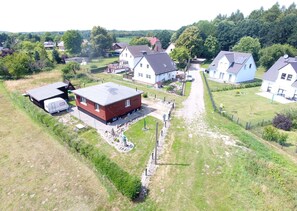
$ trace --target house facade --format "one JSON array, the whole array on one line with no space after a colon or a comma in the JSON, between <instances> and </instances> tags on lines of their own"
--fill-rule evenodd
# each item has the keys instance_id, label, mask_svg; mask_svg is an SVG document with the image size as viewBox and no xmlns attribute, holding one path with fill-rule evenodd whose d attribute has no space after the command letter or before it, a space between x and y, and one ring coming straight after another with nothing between
<instances>
[{"instance_id":1,"label":"house facade","mask_svg":"<svg viewBox=\"0 0 297 211\"><path fill-rule=\"evenodd\" d=\"M153 85L157 83L175 79L176 77L177 69L174 62L170 58L167 53L163 52L164 53L157 53L143 56L136 65L134 69L134 75L133 80Z\"/></svg>"},{"instance_id":2,"label":"house facade","mask_svg":"<svg viewBox=\"0 0 297 211\"><path fill-rule=\"evenodd\" d=\"M165 51L168 55L175 49L175 44L173 43L171 43L167 48Z\"/></svg>"},{"instance_id":3,"label":"house facade","mask_svg":"<svg viewBox=\"0 0 297 211\"><path fill-rule=\"evenodd\" d=\"M156 52L163 52L162 44L160 40L156 37L146 37L146 38L150 43L151 47L151 51L152 50Z\"/></svg>"},{"instance_id":4,"label":"house facade","mask_svg":"<svg viewBox=\"0 0 297 211\"><path fill-rule=\"evenodd\" d=\"M80 89L73 91L75 95L76 99L76 104L79 110L82 111L104 123L112 122L125 115L141 108L141 97L142 91L123 86L110 82L102 84L93 86Z\"/></svg>"},{"instance_id":5,"label":"house facade","mask_svg":"<svg viewBox=\"0 0 297 211\"><path fill-rule=\"evenodd\" d=\"M233 52L225 51L221 51L210 65L208 70L209 72L209 77L215 79L220 82L235 83L239 83L254 80L254 78L256 70L256 65L252 56L250 53Z\"/></svg>"},{"instance_id":6,"label":"house facade","mask_svg":"<svg viewBox=\"0 0 297 211\"><path fill-rule=\"evenodd\" d=\"M143 56L143 54L149 54L153 53L147 45L139 45L135 46L126 46L119 56L120 65L121 65L131 68L129 69L133 69L135 66Z\"/></svg>"},{"instance_id":7,"label":"house facade","mask_svg":"<svg viewBox=\"0 0 297 211\"><path fill-rule=\"evenodd\" d=\"M297 100L297 58L295 58L284 56L286 57L280 57L272 67L265 73L263 77L263 81L261 86L261 90L265 92L269 92L273 94L280 95L290 99Z\"/></svg>"},{"instance_id":8,"label":"house facade","mask_svg":"<svg viewBox=\"0 0 297 211\"><path fill-rule=\"evenodd\" d=\"M112 50L114 50L116 52L120 53L124 50L127 45L128 47L128 44L123 42L118 42L120 43L113 43L112 46Z\"/></svg>"}]
</instances>

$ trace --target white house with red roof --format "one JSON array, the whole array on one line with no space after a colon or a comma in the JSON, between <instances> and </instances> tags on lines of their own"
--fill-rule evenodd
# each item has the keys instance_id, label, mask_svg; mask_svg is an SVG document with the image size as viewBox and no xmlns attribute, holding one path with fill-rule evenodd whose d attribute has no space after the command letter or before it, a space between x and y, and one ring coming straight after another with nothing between
<instances>
[{"instance_id":1,"label":"white house with red roof","mask_svg":"<svg viewBox=\"0 0 297 211\"><path fill-rule=\"evenodd\" d=\"M256 65L253 58L252 54L248 53L221 51L216 57L210 65L208 71L209 69L209 78L215 79L215 80L220 82L235 83L250 81L254 80L254 78L256 70Z\"/></svg>"}]
</instances>

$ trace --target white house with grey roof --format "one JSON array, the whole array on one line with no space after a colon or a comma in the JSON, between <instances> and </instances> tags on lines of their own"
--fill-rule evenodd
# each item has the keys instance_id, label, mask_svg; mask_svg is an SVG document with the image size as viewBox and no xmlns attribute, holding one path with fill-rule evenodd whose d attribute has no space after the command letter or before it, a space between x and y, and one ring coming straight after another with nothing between
<instances>
[{"instance_id":1,"label":"white house with grey roof","mask_svg":"<svg viewBox=\"0 0 297 211\"><path fill-rule=\"evenodd\" d=\"M292 57L284 56L285 57L280 57L268 71L264 74L262 83L261 90L265 92L269 92L273 94L284 96L284 97L296 100L297 98L297 57L293 58Z\"/></svg>"},{"instance_id":2,"label":"white house with grey roof","mask_svg":"<svg viewBox=\"0 0 297 211\"><path fill-rule=\"evenodd\" d=\"M119 56L119 60L121 65L128 67L131 69L133 69L138 62L143 56L145 54L150 54L155 53L146 45L138 45L134 46L126 46Z\"/></svg>"},{"instance_id":3,"label":"white house with grey roof","mask_svg":"<svg viewBox=\"0 0 297 211\"><path fill-rule=\"evenodd\" d=\"M253 58L252 54L248 53L221 51L216 57L209 67L209 78L211 78L215 79L220 82L235 83L239 83L254 80L254 78L256 70L256 65Z\"/></svg>"},{"instance_id":4,"label":"white house with grey roof","mask_svg":"<svg viewBox=\"0 0 297 211\"><path fill-rule=\"evenodd\" d=\"M171 59L166 52L161 52L163 53L157 53L153 54L145 55L141 58L134 68L134 75L133 80L153 85L157 83L166 81L171 80L176 78L177 69L175 64Z\"/></svg>"}]
</instances>

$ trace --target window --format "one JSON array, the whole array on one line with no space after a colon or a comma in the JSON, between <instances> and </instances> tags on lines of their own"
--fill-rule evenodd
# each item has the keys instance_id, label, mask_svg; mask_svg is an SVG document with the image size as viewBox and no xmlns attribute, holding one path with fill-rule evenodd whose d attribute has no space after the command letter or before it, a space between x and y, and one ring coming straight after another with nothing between
<instances>
[{"instance_id":1,"label":"window","mask_svg":"<svg viewBox=\"0 0 297 211\"><path fill-rule=\"evenodd\" d=\"M140 67L142 67L142 63L140 63Z\"/></svg>"},{"instance_id":2,"label":"window","mask_svg":"<svg viewBox=\"0 0 297 211\"><path fill-rule=\"evenodd\" d=\"M151 75L147 74L146 73L146 78L151 79Z\"/></svg>"},{"instance_id":3,"label":"window","mask_svg":"<svg viewBox=\"0 0 297 211\"><path fill-rule=\"evenodd\" d=\"M293 80L292 79L292 75L290 74L288 74L287 79L289 81Z\"/></svg>"},{"instance_id":4,"label":"window","mask_svg":"<svg viewBox=\"0 0 297 211\"><path fill-rule=\"evenodd\" d=\"M244 66L244 69L246 69L246 63Z\"/></svg>"},{"instance_id":5,"label":"window","mask_svg":"<svg viewBox=\"0 0 297 211\"><path fill-rule=\"evenodd\" d=\"M125 107L129 107L130 105L130 99L129 99L125 101Z\"/></svg>"},{"instance_id":6,"label":"window","mask_svg":"<svg viewBox=\"0 0 297 211\"><path fill-rule=\"evenodd\" d=\"M286 74L284 73L282 73L281 78L281 79L285 79L286 78Z\"/></svg>"},{"instance_id":7,"label":"window","mask_svg":"<svg viewBox=\"0 0 297 211\"><path fill-rule=\"evenodd\" d=\"M270 86L267 87L267 92L271 92L272 87Z\"/></svg>"},{"instance_id":8,"label":"window","mask_svg":"<svg viewBox=\"0 0 297 211\"><path fill-rule=\"evenodd\" d=\"M149 65L147 63L147 68L149 68Z\"/></svg>"},{"instance_id":9,"label":"window","mask_svg":"<svg viewBox=\"0 0 297 211\"><path fill-rule=\"evenodd\" d=\"M100 107L99 104L95 103L95 107L94 105L96 111L99 112L100 111Z\"/></svg>"},{"instance_id":10,"label":"window","mask_svg":"<svg viewBox=\"0 0 297 211\"><path fill-rule=\"evenodd\" d=\"M127 53L125 53L126 58L127 57Z\"/></svg>"},{"instance_id":11,"label":"window","mask_svg":"<svg viewBox=\"0 0 297 211\"><path fill-rule=\"evenodd\" d=\"M143 77L143 73L138 73L139 78L140 77Z\"/></svg>"},{"instance_id":12,"label":"window","mask_svg":"<svg viewBox=\"0 0 297 211\"><path fill-rule=\"evenodd\" d=\"M252 64L250 64L249 67L250 69L252 66Z\"/></svg>"},{"instance_id":13,"label":"window","mask_svg":"<svg viewBox=\"0 0 297 211\"><path fill-rule=\"evenodd\" d=\"M80 99L80 103L83 104L87 105L87 103L86 98L82 97Z\"/></svg>"}]
</instances>

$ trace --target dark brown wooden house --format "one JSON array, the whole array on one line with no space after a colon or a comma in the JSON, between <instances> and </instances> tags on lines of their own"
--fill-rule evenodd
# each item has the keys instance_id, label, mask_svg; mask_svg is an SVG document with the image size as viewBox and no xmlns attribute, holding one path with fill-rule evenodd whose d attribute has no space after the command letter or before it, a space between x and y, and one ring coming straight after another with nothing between
<instances>
[{"instance_id":1,"label":"dark brown wooden house","mask_svg":"<svg viewBox=\"0 0 297 211\"><path fill-rule=\"evenodd\" d=\"M136 110L141 108L141 94L144 92L134 89L120 85L110 82L102 84L93 86L80 89L73 91L76 96L76 104L79 110L82 111L104 123L112 122L125 115Z\"/></svg>"},{"instance_id":2,"label":"dark brown wooden house","mask_svg":"<svg viewBox=\"0 0 297 211\"><path fill-rule=\"evenodd\" d=\"M68 81L66 82L58 82L33 89L27 91L26 93L29 97L32 102L40 107L44 109L44 101L50 99L58 97L60 97L68 101L68 90L74 90L74 88L72 84Z\"/></svg>"}]
</instances>

